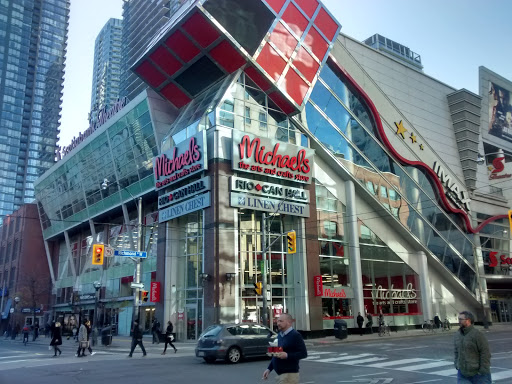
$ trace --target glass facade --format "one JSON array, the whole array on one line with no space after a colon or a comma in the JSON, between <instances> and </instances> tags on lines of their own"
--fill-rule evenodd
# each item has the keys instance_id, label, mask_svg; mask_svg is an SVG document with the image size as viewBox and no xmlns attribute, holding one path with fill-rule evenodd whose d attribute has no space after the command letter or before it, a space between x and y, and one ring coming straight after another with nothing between
<instances>
[{"instance_id":1,"label":"glass facade","mask_svg":"<svg viewBox=\"0 0 512 384\"><path fill-rule=\"evenodd\" d=\"M153 166L152 159L159 153L151 120L147 98L125 113L113 123L97 135L87 145L82 144L79 149L69 154L55 166L54 170L45 177L38 180L36 191L44 238L49 238L100 214L153 189L154 185ZM103 179L108 179L108 188L102 189Z\"/></svg>"},{"instance_id":2,"label":"glass facade","mask_svg":"<svg viewBox=\"0 0 512 384\"><path fill-rule=\"evenodd\" d=\"M100 110L105 107L108 108L112 106L119 97L121 65L121 46L122 20L111 18L102 29L98 35L95 42L91 105L91 111Z\"/></svg>"},{"instance_id":3,"label":"glass facade","mask_svg":"<svg viewBox=\"0 0 512 384\"><path fill-rule=\"evenodd\" d=\"M0 5L0 177L0 219L18 209L22 204L34 201L34 181L53 165L57 146L62 94L70 0L1 0Z\"/></svg>"},{"instance_id":4,"label":"glass facade","mask_svg":"<svg viewBox=\"0 0 512 384\"><path fill-rule=\"evenodd\" d=\"M459 218L442 210L436 200L436 194L427 176L419 169L409 166L402 166L389 155L376 137L376 131L370 113L364 104L330 65L326 65L322 71L321 76L314 89L305 111L307 128L355 177L382 205L383 213L373 212L371 214L380 216L386 211L393 215L451 271L471 292L475 293L476 277L474 266L472 239L461 230L462 225Z\"/></svg>"}]
</instances>

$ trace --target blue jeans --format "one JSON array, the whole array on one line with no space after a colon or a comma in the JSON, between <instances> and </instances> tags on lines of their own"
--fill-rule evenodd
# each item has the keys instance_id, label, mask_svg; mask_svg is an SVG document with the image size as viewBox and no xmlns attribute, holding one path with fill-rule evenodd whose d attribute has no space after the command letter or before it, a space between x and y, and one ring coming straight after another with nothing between
<instances>
[{"instance_id":1,"label":"blue jeans","mask_svg":"<svg viewBox=\"0 0 512 384\"><path fill-rule=\"evenodd\" d=\"M457 379L457 383L460 384L490 384L492 383L491 374L479 374L472 376L468 377L461 374L460 369L458 372Z\"/></svg>"}]
</instances>

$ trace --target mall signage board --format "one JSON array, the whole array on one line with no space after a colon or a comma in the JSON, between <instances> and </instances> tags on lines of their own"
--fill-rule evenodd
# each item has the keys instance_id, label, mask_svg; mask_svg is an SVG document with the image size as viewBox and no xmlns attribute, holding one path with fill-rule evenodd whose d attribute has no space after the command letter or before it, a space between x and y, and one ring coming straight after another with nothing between
<instances>
[{"instance_id":1,"label":"mall signage board","mask_svg":"<svg viewBox=\"0 0 512 384\"><path fill-rule=\"evenodd\" d=\"M159 190L197 174L207 169L206 131L200 131L195 135L173 147L156 157L153 162L155 181L155 190Z\"/></svg>"},{"instance_id":2,"label":"mall signage board","mask_svg":"<svg viewBox=\"0 0 512 384\"><path fill-rule=\"evenodd\" d=\"M322 275L313 276L315 297L332 298L342 299L349 298L354 298L354 293L352 288L347 286L339 286L335 287L327 286L323 286Z\"/></svg>"},{"instance_id":3,"label":"mall signage board","mask_svg":"<svg viewBox=\"0 0 512 384\"><path fill-rule=\"evenodd\" d=\"M170 205L175 204L179 202L203 192L209 191L211 188L210 179L209 175L200 179L181 187L168 191L163 195L159 196L158 201L158 208L161 209Z\"/></svg>"},{"instance_id":4,"label":"mall signage board","mask_svg":"<svg viewBox=\"0 0 512 384\"><path fill-rule=\"evenodd\" d=\"M309 209L309 205L286 200L269 198L261 196L257 196L235 192L231 192L230 201L230 206L234 207L251 209L265 212L276 213L294 216L306 217L310 217Z\"/></svg>"},{"instance_id":5,"label":"mall signage board","mask_svg":"<svg viewBox=\"0 0 512 384\"><path fill-rule=\"evenodd\" d=\"M313 176L314 149L312 149L272 140L233 129L232 152L232 168L237 171L245 172L264 176L306 184L311 184Z\"/></svg>"},{"instance_id":6,"label":"mall signage board","mask_svg":"<svg viewBox=\"0 0 512 384\"><path fill-rule=\"evenodd\" d=\"M209 192L196 196L190 199L177 204L172 205L164 209L159 211L159 224L167 221L187 214L195 211L209 207L211 203L211 194L212 193Z\"/></svg>"},{"instance_id":7,"label":"mall signage board","mask_svg":"<svg viewBox=\"0 0 512 384\"><path fill-rule=\"evenodd\" d=\"M310 198L309 191L299 188L286 186L255 180L236 177L232 175L231 180L231 191L248 193L265 197L285 199L287 201L292 201L302 203L310 203Z\"/></svg>"}]
</instances>

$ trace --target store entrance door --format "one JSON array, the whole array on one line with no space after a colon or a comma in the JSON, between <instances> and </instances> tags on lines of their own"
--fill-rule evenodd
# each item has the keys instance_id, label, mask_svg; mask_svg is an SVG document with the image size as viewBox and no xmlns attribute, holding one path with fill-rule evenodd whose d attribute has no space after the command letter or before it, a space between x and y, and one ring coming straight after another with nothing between
<instances>
[{"instance_id":1,"label":"store entrance door","mask_svg":"<svg viewBox=\"0 0 512 384\"><path fill-rule=\"evenodd\" d=\"M197 303L192 304L187 304L185 310L186 334L186 340L195 340L198 336L201 331L198 327L199 320L198 317L198 307Z\"/></svg>"},{"instance_id":2,"label":"store entrance door","mask_svg":"<svg viewBox=\"0 0 512 384\"><path fill-rule=\"evenodd\" d=\"M492 322L512 322L512 301L504 299L502 300L492 300L490 301L492 316Z\"/></svg>"}]
</instances>

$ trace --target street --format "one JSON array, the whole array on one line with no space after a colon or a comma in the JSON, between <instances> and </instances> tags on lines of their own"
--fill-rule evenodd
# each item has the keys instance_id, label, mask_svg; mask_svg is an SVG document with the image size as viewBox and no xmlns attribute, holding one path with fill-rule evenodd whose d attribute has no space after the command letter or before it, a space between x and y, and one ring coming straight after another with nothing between
<instances>
[{"instance_id":1,"label":"street","mask_svg":"<svg viewBox=\"0 0 512 384\"><path fill-rule=\"evenodd\" d=\"M177 343L178 353L174 354L171 348L165 356L160 355L164 344L152 345L149 338L144 340L148 357L142 357L141 349L136 349L133 358L128 358L129 340L122 340L110 348L98 347L96 355L78 359L74 355L77 343L65 339L61 357L53 357L53 351L48 350L49 339L43 339L35 343L29 343L26 347L20 342L0 340L0 383L22 383L35 382L39 384L80 383L96 383L123 384L147 382L156 383L181 382L196 383L260 383L262 374L268 363L268 359L256 359L243 362L237 365L231 365L221 361L209 365L194 356L194 343ZM348 340L341 341L330 338L307 340L309 357L301 362L301 384L332 383L401 384L439 383L455 383L456 372L453 366L453 332L442 332L432 335L402 331L395 335L383 337L350 335ZM512 379L510 336L509 328L498 328L486 334L492 350L492 380L497 383L509 383ZM272 373L269 382L273 383L276 375Z\"/></svg>"}]
</instances>

